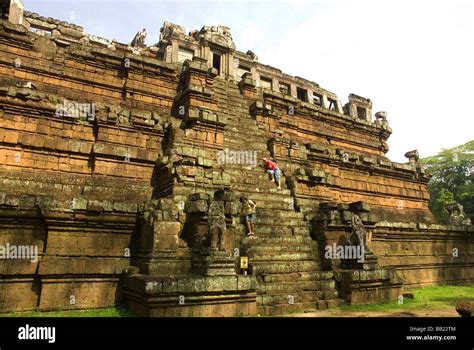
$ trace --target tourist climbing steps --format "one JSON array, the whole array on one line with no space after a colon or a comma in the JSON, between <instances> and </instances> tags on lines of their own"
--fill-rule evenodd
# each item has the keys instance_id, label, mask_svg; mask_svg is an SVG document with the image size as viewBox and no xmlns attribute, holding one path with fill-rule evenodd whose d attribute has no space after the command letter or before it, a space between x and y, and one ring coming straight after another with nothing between
<instances>
[{"instance_id":1,"label":"tourist climbing steps","mask_svg":"<svg viewBox=\"0 0 474 350\"><path fill-rule=\"evenodd\" d=\"M249 257L252 273L256 275L259 284L257 302L260 314L275 315L305 310L335 306L338 302L333 273L329 271L321 271L316 244L311 240L309 223L305 221L303 213L295 211L293 198L290 191L285 185L285 177L282 173L281 181L282 189L277 190L275 183L271 182L261 164L261 157L270 157L265 136L249 113L249 102L243 98L235 82L216 79L215 92L218 99L218 113L226 115L228 122L225 130L224 147L230 150L256 152L257 167L253 164L225 164L224 168L231 178L231 189L240 195L246 196L257 203L257 222L256 235L252 238L246 237L242 243L242 253ZM243 234L245 229L244 225L238 225L238 232Z\"/></svg>"}]
</instances>

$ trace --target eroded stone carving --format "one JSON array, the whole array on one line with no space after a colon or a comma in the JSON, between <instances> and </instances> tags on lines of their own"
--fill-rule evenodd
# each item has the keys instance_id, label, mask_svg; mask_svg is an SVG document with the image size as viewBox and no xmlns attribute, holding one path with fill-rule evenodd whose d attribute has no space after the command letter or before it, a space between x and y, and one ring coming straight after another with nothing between
<instances>
[{"instance_id":1,"label":"eroded stone carving","mask_svg":"<svg viewBox=\"0 0 474 350\"><path fill-rule=\"evenodd\" d=\"M167 40L165 41L170 40L173 35L185 35L185 27L172 23L165 21L161 29L160 30L160 41Z\"/></svg>"},{"instance_id":2,"label":"eroded stone carving","mask_svg":"<svg viewBox=\"0 0 474 350\"><path fill-rule=\"evenodd\" d=\"M225 216L224 203L221 201L212 200L209 205L208 214L208 219L209 235L211 246L211 251L225 251L225 241L226 227Z\"/></svg>"},{"instance_id":3,"label":"eroded stone carving","mask_svg":"<svg viewBox=\"0 0 474 350\"><path fill-rule=\"evenodd\" d=\"M456 202L454 202L446 205L446 209L450 215L449 219L449 223L453 225L471 225L471 221L468 217L467 219L462 205Z\"/></svg>"},{"instance_id":4,"label":"eroded stone carving","mask_svg":"<svg viewBox=\"0 0 474 350\"><path fill-rule=\"evenodd\" d=\"M375 115L376 121L380 121L379 120L382 122L385 122L386 124L387 120L387 112L385 111L378 111L380 112L376 112Z\"/></svg>"},{"instance_id":5,"label":"eroded stone carving","mask_svg":"<svg viewBox=\"0 0 474 350\"><path fill-rule=\"evenodd\" d=\"M37 89L36 85L33 82L29 81L28 82L20 83L19 82L16 86L20 88L35 89Z\"/></svg>"},{"instance_id":6,"label":"eroded stone carving","mask_svg":"<svg viewBox=\"0 0 474 350\"><path fill-rule=\"evenodd\" d=\"M354 245L358 245L364 247L365 251L368 252L370 251L369 246L370 236L363 224L359 216L354 214L351 220L352 232L348 242Z\"/></svg>"},{"instance_id":7,"label":"eroded stone carving","mask_svg":"<svg viewBox=\"0 0 474 350\"><path fill-rule=\"evenodd\" d=\"M230 32L230 28L222 25L216 26L204 26L199 32L195 31L190 33L193 38L198 41L202 40L206 40L213 43L226 47L233 49L235 49L235 43L234 43Z\"/></svg>"},{"instance_id":8,"label":"eroded stone carving","mask_svg":"<svg viewBox=\"0 0 474 350\"><path fill-rule=\"evenodd\" d=\"M418 162L419 158L419 154L418 150L413 150L405 153L405 157L409 159L409 163L412 164L416 164Z\"/></svg>"},{"instance_id":9,"label":"eroded stone carving","mask_svg":"<svg viewBox=\"0 0 474 350\"><path fill-rule=\"evenodd\" d=\"M134 48L144 48L146 47L145 40L146 42L147 32L145 28L141 30L143 31L139 31L135 36L131 43L131 46Z\"/></svg>"},{"instance_id":10,"label":"eroded stone carving","mask_svg":"<svg viewBox=\"0 0 474 350\"><path fill-rule=\"evenodd\" d=\"M258 61L258 57L253 51L249 50L246 53L246 55L250 57L252 60L257 61Z\"/></svg>"}]
</instances>

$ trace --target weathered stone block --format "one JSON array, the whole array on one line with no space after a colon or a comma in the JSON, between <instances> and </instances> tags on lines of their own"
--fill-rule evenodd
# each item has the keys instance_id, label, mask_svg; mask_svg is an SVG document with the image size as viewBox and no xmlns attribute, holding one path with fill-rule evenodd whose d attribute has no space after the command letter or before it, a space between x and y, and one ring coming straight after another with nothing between
<instances>
[{"instance_id":1,"label":"weathered stone block","mask_svg":"<svg viewBox=\"0 0 474 350\"><path fill-rule=\"evenodd\" d=\"M335 202L324 202L319 205L319 209L322 211L336 210L338 208L338 204Z\"/></svg>"},{"instance_id":2,"label":"weathered stone block","mask_svg":"<svg viewBox=\"0 0 474 350\"><path fill-rule=\"evenodd\" d=\"M178 293L201 293L206 291L206 278L204 277L178 277L177 280L177 289Z\"/></svg>"},{"instance_id":3,"label":"weathered stone block","mask_svg":"<svg viewBox=\"0 0 474 350\"><path fill-rule=\"evenodd\" d=\"M113 207L115 211L122 212L133 213L137 212L138 207L136 203L115 202L114 202Z\"/></svg>"},{"instance_id":4,"label":"weathered stone block","mask_svg":"<svg viewBox=\"0 0 474 350\"><path fill-rule=\"evenodd\" d=\"M238 203L232 202L226 202L225 205L225 214L227 215L231 215L233 216L239 214L240 210L240 206Z\"/></svg>"},{"instance_id":5,"label":"weathered stone block","mask_svg":"<svg viewBox=\"0 0 474 350\"><path fill-rule=\"evenodd\" d=\"M164 277L160 280L162 280L162 292L165 293L177 293L178 291L178 280L174 277Z\"/></svg>"},{"instance_id":6,"label":"weathered stone block","mask_svg":"<svg viewBox=\"0 0 474 350\"><path fill-rule=\"evenodd\" d=\"M370 205L362 201L357 201L359 202L354 202L349 205L350 210L356 212L370 212Z\"/></svg>"},{"instance_id":7,"label":"weathered stone block","mask_svg":"<svg viewBox=\"0 0 474 350\"><path fill-rule=\"evenodd\" d=\"M226 191L220 190L216 192L214 198L219 201L236 201L237 199L237 195L235 192L231 191Z\"/></svg>"},{"instance_id":8,"label":"weathered stone block","mask_svg":"<svg viewBox=\"0 0 474 350\"><path fill-rule=\"evenodd\" d=\"M185 212L188 213L202 213L207 212L208 208L208 202L204 200L198 200L196 201L190 201L186 202L185 207Z\"/></svg>"},{"instance_id":9,"label":"weathered stone block","mask_svg":"<svg viewBox=\"0 0 474 350\"><path fill-rule=\"evenodd\" d=\"M157 208L163 210L167 210L176 209L176 205L173 199L169 199L161 198L163 199L159 199L157 203Z\"/></svg>"},{"instance_id":10,"label":"weathered stone block","mask_svg":"<svg viewBox=\"0 0 474 350\"><path fill-rule=\"evenodd\" d=\"M162 215L163 221L177 221L178 219L178 211L174 209L170 209L172 210L164 210L162 211Z\"/></svg>"},{"instance_id":11,"label":"weathered stone block","mask_svg":"<svg viewBox=\"0 0 474 350\"><path fill-rule=\"evenodd\" d=\"M207 201L209 199L209 195L205 193L194 193L189 196L189 199L190 201L203 200Z\"/></svg>"},{"instance_id":12,"label":"weathered stone block","mask_svg":"<svg viewBox=\"0 0 474 350\"><path fill-rule=\"evenodd\" d=\"M227 291L234 291L238 290L237 281L237 277L233 276L210 276L206 277L206 291L210 292Z\"/></svg>"},{"instance_id":13,"label":"weathered stone block","mask_svg":"<svg viewBox=\"0 0 474 350\"><path fill-rule=\"evenodd\" d=\"M208 159L203 157L198 157L197 160L197 164L204 167L212 167L213 163L212 159Z\"/></svg>"},{"instance_id":14,"label":"weathered stone block","mask_svg":"<svg viewBox=\"0 0 474 350\"><path fill-rule=\"evenodd\" d=\"M85 198L79 197L81 198L73 198L71 203L70 204L70 208L74 210L86 210L87 208L87 201Z\"/></svg>"}]
</instances>

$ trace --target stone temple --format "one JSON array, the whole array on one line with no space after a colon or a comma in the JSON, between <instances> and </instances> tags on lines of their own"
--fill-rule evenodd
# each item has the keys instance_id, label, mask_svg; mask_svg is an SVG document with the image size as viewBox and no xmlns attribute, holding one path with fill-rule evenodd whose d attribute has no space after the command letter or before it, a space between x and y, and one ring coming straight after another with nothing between
<instances>
[{"instance_id":1,"label":"stone temple","mask_svg":"<svg viewBox=\"0 0 474 350\"><path fill-rule=\"evenodd\" d=\"M138 32L129 45L87 34L81 26L27 12L19 0L2 1L0 36L0 312L100 308L126 303L139 316L210 316L275 315L306 310L325 309L345 303L361 304L395 300L408 288L439 283L461 284L474 282L474 229L468 222L458 221L456 225L439 225L428 208L427 183L431 177L418 162L418 151L407 152L408 163L391 162L386 156L391 131L386 112L372 113L372 100L351 93L347 103L314 82L284 73L279 69L260 63L255 53L236 50L229 27L208 25L189 33L182 26L164 22L158 44L147 46L145 29ZM240 196L246 196L257 204L256 236L248 237L241 215ZM274 159L280 165L282 189L270 182L260 158ZM357 251L363 256L346 256Z\"/></svg>"}]
</instances>

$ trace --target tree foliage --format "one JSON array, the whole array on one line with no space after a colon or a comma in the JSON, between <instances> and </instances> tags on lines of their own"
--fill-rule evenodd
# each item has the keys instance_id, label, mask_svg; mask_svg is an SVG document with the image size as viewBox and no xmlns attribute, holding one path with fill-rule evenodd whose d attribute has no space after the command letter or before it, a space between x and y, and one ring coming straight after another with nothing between
<instances>
[{"instance_id":1,"label":"tree foliage","mask_svg":"<svg viewBox=\"0 0 474 350\"><path fill-rule=\"evenodd\" d=\"M430 200L430 208L437 219L442 223L446 223L449 215L445 208L446 204L450 203L455 201L463 205L465 214L474 222L474 139L462 145L449 149L443 150L436 155L422 159L421 162L426 165L429 171L433 176L428 184L431 197Z\"/></svg>"}]
</instances>

